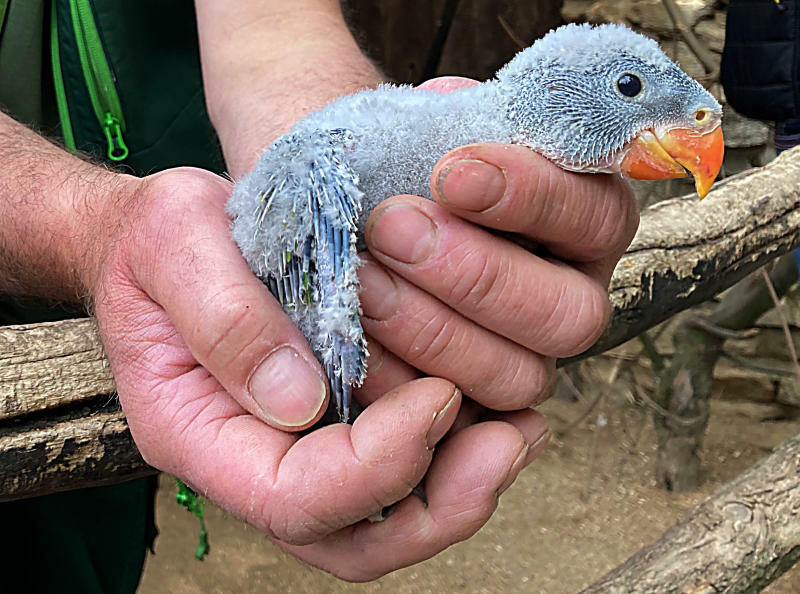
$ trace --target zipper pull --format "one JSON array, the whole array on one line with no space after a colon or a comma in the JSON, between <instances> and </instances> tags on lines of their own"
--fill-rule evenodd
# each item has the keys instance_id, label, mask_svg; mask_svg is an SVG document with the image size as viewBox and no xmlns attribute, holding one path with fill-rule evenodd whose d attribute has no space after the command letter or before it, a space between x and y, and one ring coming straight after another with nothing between
<instances>
[{"instance_id":1,"label":"zipper pull","mask_svg":"<svg viewBox=\"0 0 800 594\"><path fill-rule=\"evenodd\" d=\"M116 162L124 160L129 155L129 150L124 141L119 120L109 112L104 115L103 130L107 140L108 149L107 154L109 159Z\"/></svg>"}]
</instances>

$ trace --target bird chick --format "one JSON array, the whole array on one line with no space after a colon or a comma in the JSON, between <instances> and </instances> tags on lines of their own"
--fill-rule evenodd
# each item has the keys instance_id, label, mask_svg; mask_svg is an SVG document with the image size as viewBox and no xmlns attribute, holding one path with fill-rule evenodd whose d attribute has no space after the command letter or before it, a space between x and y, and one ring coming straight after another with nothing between
<instances>
[{"instance_id":1,"label":"bird chick","mask_svg":"<svg viewBox=\"0 0 800 594\"><path fill-rule=\"evenodd\" d=\"M656 42L619 25L567 25L553 31L517 55L488 82L447 94L388 84L340 98L302 120L272 144L253 169L238 182L228 203L233 237L254 273L267 285L305 335L328 376L340 421L349 421L353 389L366 379L367 350L359 317L357 268L367 214L381 201L396 194L413 194L430 198L429 176L437 160L454 147L477 142L509 142L525 145L565 169L581 172L620 173L635 179L661 179L694 175L698 194L706 196L722 162L721 107L715 99L662 52Z\"/></svg>"}]
</instances>

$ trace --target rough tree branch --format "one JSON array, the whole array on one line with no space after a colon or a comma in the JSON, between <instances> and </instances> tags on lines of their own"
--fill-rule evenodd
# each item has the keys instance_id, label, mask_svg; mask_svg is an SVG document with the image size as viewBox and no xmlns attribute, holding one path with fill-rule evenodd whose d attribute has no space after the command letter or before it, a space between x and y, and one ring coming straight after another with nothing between
<instances>
[{"instance_id":1,"label":"rough tree branch","mask_svg":"<svg viewBox=\"0 0 800 594\"><path fill-rule=\"evenodd\" d=\"M643 212L640 228L631 246L615 270L609 289L614 311L612 322L597 344L578 358L584 358L613 348L681 311L707 300L734 284L759 267L800 245L800 147L786 152L764 167L753 169L723 181L701 202L693 195L660 202Z\"/></svg>"},{"instance_id":2,"label":"rough tree branch","mask_svg":"<svg viewBox=\"0 0 800 594\"><path fill-rule=\"evenodd\" d=\"M796 519L800 505L800 434L786 442L774 452L689 512L683 521L670 529L657 541L639 551L627 561L584 590L582 594L623 594L643 592L709 594L721 592L732 594L757 592L790 568L800 557L800 522Z\"/></svg>"}]
</instances>

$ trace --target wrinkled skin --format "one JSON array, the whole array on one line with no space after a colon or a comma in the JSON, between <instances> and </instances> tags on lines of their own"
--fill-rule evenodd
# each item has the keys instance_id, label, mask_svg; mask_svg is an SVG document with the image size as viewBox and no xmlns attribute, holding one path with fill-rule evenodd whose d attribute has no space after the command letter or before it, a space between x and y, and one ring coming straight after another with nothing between
<instances>
[{"instance_id":1,"label":"wrinkled skin","mask_svg":"<svg viewBox=\"0 0 800 594\"><path fill-rule=\"evenodd\" d=\"M263 531L295 556L348 580L368 580L429 557L476 532L490 518L501 494L541 451L549 438L543 417L529 408L543 398L554 373L554 358L579 353L594 342L610 318L606 286L614 266L633 236L639 217L629 188L618 176L569 174L521 146L476 145L457 149L442 158L431 176L435 203L413 196L396 196L379 205L368 220L366 263L360 272L364 318L371 354L368 379L356 397L368 407L353 425L330 425L300 438L294 431L310 426L321 416L325 402L309 394L323 375L306 342L262 284L251 273L230 237L224 207L232 184L205 171L179 168L127 183L109 229L115 230L90 289L126 416L139 449L149 464L178 476L228 510ZM307 370L288 376L275 369L257 379L269 404L255 404L254 371L278 347L290 345ZM514 231L547 248L553 258L542 260L488 230ZM385 522L371 523L364 519L397 500L401 504ZM429 506L408 493L424 477ZM487 162L505 173L492 182ZM419 236L434 228L433 239L426 244ZM470 82L447 80L436 84L459 85Z\"/></svg>"}]
</instances>

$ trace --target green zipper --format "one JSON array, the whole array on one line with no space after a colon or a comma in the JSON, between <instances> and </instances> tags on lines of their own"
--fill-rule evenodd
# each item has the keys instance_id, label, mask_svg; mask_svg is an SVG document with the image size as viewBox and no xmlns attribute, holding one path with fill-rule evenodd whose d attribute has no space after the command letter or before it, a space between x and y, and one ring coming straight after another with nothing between
<instances>
[{"instance_id":1,"label":"green zipper","mask_svg":"<svg viewBox=\"0 0 800 594\"><path fill-rule=\"evenodd\" d=\"M130 152L124 140L125 123L113 76L107 60L95 22L89 0L70 0L69 2L80 62L93 110L107 142L107 157L113 161L123 161Z\"/></svg>"},{"instance_id":2,"label":"green zipper","mask_svg":"<svg viewBox=\"0 0 800 594\"><path fill-rule=\"evenodd\" d=\"M70 118L60 59L59 40L58 34L56 1L53 0L51 4L51 38L50 42L51 56L51 60L59 119L61 123L62 133L65 145L69 150L74 152L76 148L73 131Z\"/></svg>"}]
</instances>

